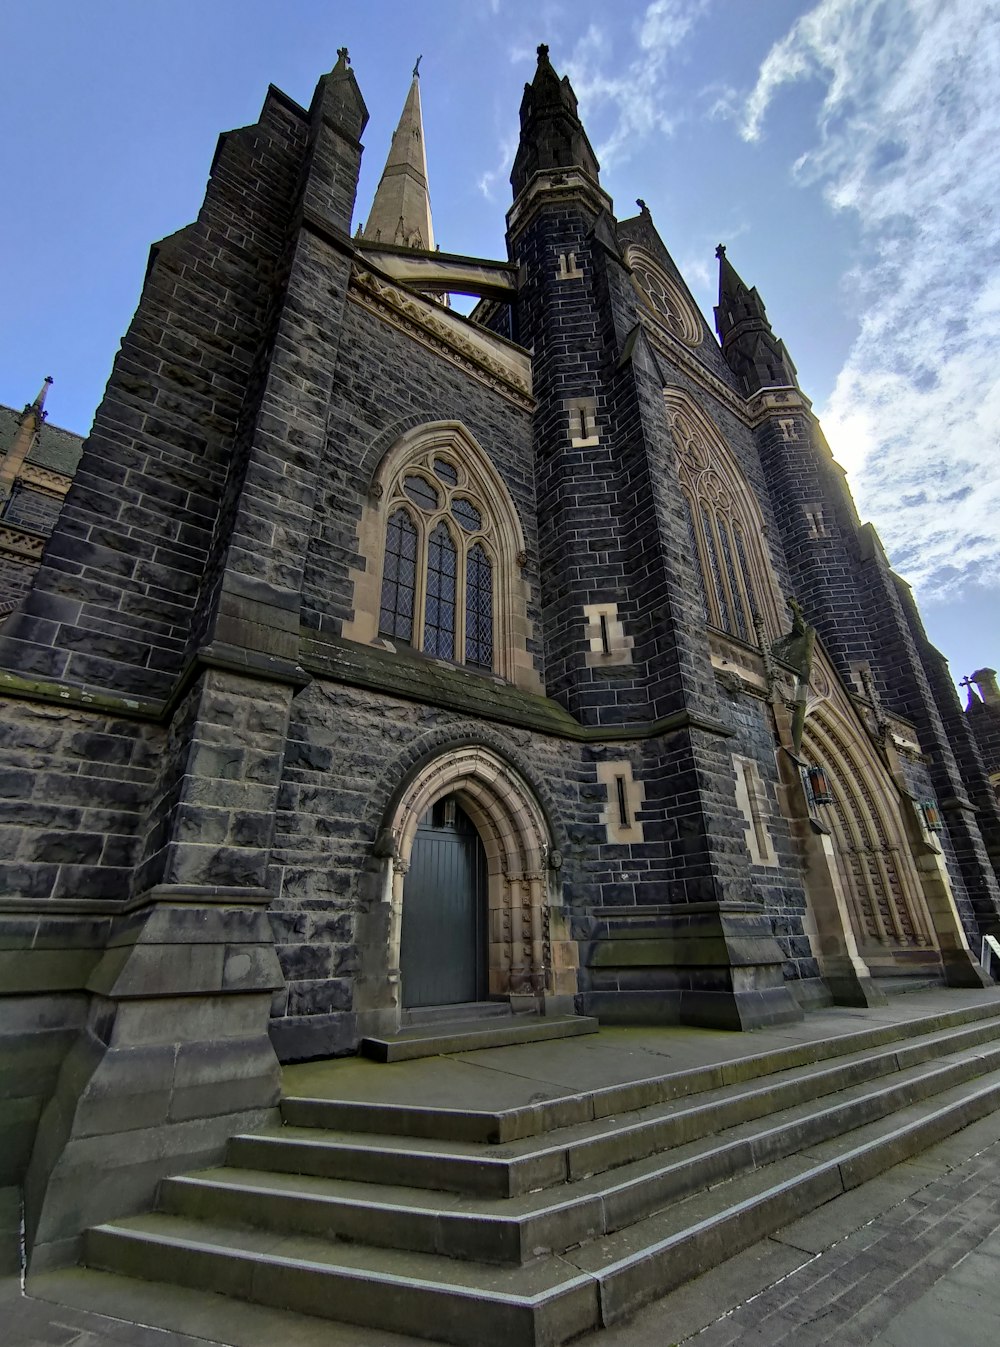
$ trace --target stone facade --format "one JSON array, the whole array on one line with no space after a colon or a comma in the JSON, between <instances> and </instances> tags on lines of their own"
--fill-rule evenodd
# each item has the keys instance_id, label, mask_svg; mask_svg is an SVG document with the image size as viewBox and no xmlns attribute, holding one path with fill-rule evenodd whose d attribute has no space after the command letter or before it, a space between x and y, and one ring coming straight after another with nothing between
<instances>
[{"instance_id":1,"label":"stone facade","mask_svg":"<svg viewBox=\"0 0 1000 1347\"><path fill-rule=\"evenodd\" d=\"M226 1133L268 1117L278 1094L278 1062L354 1051L365 1034L395 1031L408 1004L400 951L417 827L443 799L460 803L482 845L489 995L522 1010L747 1028L794 1019L812 1004L880 1001L879 979L909 973L969 986L983 979L968 946L998 925L997 804L943 665L871 529L862 523L761 302L723 256L716 341L646 212L617 222L569 89L541 49L537 77L526 87L505 261L470 259L351 235L366 108L345 52L305 110L271 88L257 124L221 137L199 220L158 245L73 484L29 590L0 628L3 763L0 769L0 948L6 1184L25 1186L29 1240L37 1265L71 1256L82 1226L144 1203L162 1174L214 1157ZM439 301L450 286L484 296L469 319Z\"/></svg>"}]
</instances>

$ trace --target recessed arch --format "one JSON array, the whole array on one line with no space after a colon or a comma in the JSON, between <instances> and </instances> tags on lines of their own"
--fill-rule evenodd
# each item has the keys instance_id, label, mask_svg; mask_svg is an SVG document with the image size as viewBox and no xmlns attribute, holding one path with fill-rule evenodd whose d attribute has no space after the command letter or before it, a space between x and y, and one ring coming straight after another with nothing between
<instances>
[{"instance_id":1,"label":"recessed arch","mask_svg":"<svg viewBox=\"0 0 1000 1347\"><path fill-rule=\"evenodd\" d=\"M672 387L664 391L668 422L678 456L678 470L695 553L702 576L707 618L711 624L756 645L755 618L758 614L767 635L774 639L783 632L782 609L766 542L767 526L761 507L738 461L711 420L684 391Z\"/></svg>"},{"instance_id":2,"label":"recessed arch","mask_svg":"<svg viewBox=\"0 0 1000 1347\"><path fill-rule=\"evenodd\" d=\"M414 635L405 642L423 651L426 578L426 542L439 522L444 522L458 549L458 613L453 656L454 663L480 665L480 661L468 658L469 649L485 650L487 641L467 643L466 558L478 541L491 561L492 671L527 691L541 692L541 681L527 646L533 630L528 615L529 588L522 572L527 559L524 532L513 499L494 463L470 430L459 421L427 422L404 431L382 455L372 473L358 528L358 550L365 564L351 571L354 588L354 613L342 630L346 638L393 648L392 636L380 619L383 580L386 574L386 528L393 511L409 502L413 515L422 513L406 490L405 479L415 477L434 486L436 502L427 494L422 508L426 517L418 520L422 551L418 557Z\"/></svg>"},{"instance_id":3,"label":"recessed arch","mask_svg":"<svg viewBox=\"0 0 1000 1347\"><path fill-rule=\"evenodd\" d=\"M523 775L495 749L479 743L462 743L439 750L412 767L386 807L378 850L383 868L382 897L385 913L384 969L371 969L371 983L382 980L397 1016L403 1000L399 961L402 926L405 919L406 877L420 820L437 801L453 795L476 827L486 858L489 923L489 992L492 998L539 998L576 993L576 945L568 938L559 904L559 855L553 848L552 831L539 799Z\"/></svg>"},{"instance_id":4,"label":"recessed arch","mask_svg":"<svg viewBox=\"0 0 1000 1347\"><path fill-rule=\"evenodd\" d=\"M873 973L886 973L918 965L940 966L935 927L925 903L921 885L899 809L892 808L896 790L892 779L863 735L827 701L811 710L804 729L802 752L807 764L824 769L832 803L816 807L817 816L830 832L841 883L847 897L853 931L859 954Z\"/></svg>"}]
</instances>

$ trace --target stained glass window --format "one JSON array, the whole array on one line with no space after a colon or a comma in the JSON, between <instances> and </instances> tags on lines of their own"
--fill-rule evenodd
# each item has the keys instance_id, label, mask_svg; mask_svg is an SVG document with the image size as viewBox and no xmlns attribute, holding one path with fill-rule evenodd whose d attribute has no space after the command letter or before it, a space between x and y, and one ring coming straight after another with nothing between
<instances>
[{"instance_id":1,"label":"stained glass window","mask_svg":"<svg viewBox=\"0 0 1000 1347\"><path fill-rule=\"evenodd\" d=\"M403 487L405 492L415 504L428 511L433 511L438 508L440 500L437 490L424 478L416 475L411 475L404 478Z\"/></svg>"},{"instance_id":2,"label":"stained glass window","mask_svg":"<svg viewBox=\"0 0 1000 1347\"><path fill-rule=\"evenodd\" d=\"M745 641L749 638L741 588L737 580L728 530L726 522L721 516L717 516L717 521L721 548L732 597L732 609L735 622L735 634Z\"/></svg>"},{"instance_id":3,"label":"stained glass window","mask_svg":"<svg viewBox=\"0 0 1000 1347\"><path fill-rule=\"evenodd\" d=\"M464 498L456 498L452 505L452 513L464 529L469 532L474 532L482 527L482 517L480 511L468 500Z\"/></svg>"},{"instance_id":4,"label":"stained glass window","mask_svg":"<svg viewBox=\"0 0 1000 1347\"><path fill-rule=\"evenodd\" d=\"M446 525L440 521L431 534L428 545L426 599L423 648L426 653L450 660L455 659L455 641L457 550Z\"/></svg>"},{"instance_id":5,"label":"stained glass window","mask_svg":"<svg viewBox=\"0 0 1000 1347\"><path fill-rule=\"evenodd\" d=\"M703 535L709 564L710 574L705 580L714 588L720 611L720 625L725 630L731 630L731 619L717 551L712 520L707 508L702 506Z\"/></svg>"},{"instance_id":6,"label":"stained glass window","mask_svg":"<svg viewBox=\"0 0 1000 1347\"><path fill-rule=\"evenodd\" d=\"M446 461L441 459L435 459L433 465L435 473L439 478L450 486L456 486L458 482L458 473L454 466Z\"/></svg>"},{"instance_id":7,"label":"stained glass window","mask_svg":"<svg viewBox=\"0 0 1000 1347\"><path fill-rule=\"evenodd\" d=\"M492 565L489 558L481 544L475 543L467 556L465 605L466 623L465 659L467 663L487 668L493 668L493 606Z\"/></svg>"},{"instance_id":8,"label":"stained glass window","mask_svg":"<svg viewBox=\"0 0 1000 1347\"><path fill-rule=\"evenodd\" d=\"M412 642L416 576L417 530L406 509L399 509L393 514L388 523L381 598L379 628L380 633L407 643Z\"/></svg>"},{"instance_id":9,"label":"stained glass window","mask_svg":"<svg viewBox=\"0 0 1000 1347\"><path fill-rule=\"evenodd\" d=\"M709 618L708 602L705 584L705 577L702 566L695 531L694 519L691 504L686 494L682 493L684 509L688 532L688 539L692 557L696 566L699 580L698 593L703 619L707 622Z\"/></svg>"},{"instance_id":10,"label":"stained glass window","mask_svg":"<svg viewBox=\"0 0 1000 1347\"><path fill-rule=\"evenodd\" d=\"M759 610L749 567L742 534L738 525L734 521L733 526L733 534L740 570L749 604L751 619L759 617Z\"/></svg>"}]
</instances>

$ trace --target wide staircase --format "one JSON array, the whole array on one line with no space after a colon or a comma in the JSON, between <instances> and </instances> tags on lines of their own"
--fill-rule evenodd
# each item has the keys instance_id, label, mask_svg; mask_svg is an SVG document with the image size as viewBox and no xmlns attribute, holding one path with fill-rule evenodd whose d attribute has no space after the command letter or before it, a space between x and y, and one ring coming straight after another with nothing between
<instances>
[{"instance_id":1,"label":"wide staircase","mask_svg":"<svg viewBox=\"0 0 1000 1347\"><path fill-rule=\"evenodd\" d=\"M470 1347L544 1347L613 1322L810 1211L1000 1106L1000 998L985 996L950 1009L816 1040L791 1042L740 1058L494 1112L294 1095L283 1100L281 1127L231 1139L225 1166L164 1180L155 1212L108 1223L87 1232L84 1261L93 1269L221 1293L266 1305Z\"/></svg>"}]
</instances>

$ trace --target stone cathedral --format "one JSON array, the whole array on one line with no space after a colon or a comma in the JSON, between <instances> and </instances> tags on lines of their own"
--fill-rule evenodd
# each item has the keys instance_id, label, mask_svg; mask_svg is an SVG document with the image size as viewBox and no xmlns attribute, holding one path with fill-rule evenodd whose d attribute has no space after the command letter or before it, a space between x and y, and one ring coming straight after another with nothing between
<instances>
[{"instance_id":1,"label":"stone cathedral","mask_svg":"<svg viewBox=\"0 0 1000 1347\"><path fill-rule=\"evenodd\" d=\"M306 108L270 87L257 123L221 136L199 218L153 246L139 301L71 486L29 587L0 624L0 954L5 1108L0 1185L24 1187L28 1246L50 1262L73 1256L82 1226L144 1199L161 1176L215 1157L225 1138L268 1114L283 1063L347 1054L444 1006L456 1021L488 1002L525 1017L750 1029L793 1021L819 1005L879 1005L895 979L981 987L980 941L1000 928L1000 814L973 726L872 526L862 522L761 299L720 245L715 334L708 328L646 209L618 218L571 91L543 48L522 102L504 259L462 257L435 248L416 71L374 201L359 225L355 200L367 109L345 50ZM477 298L469 317L449 305L452 293Z\"/></svg>"}]
</instances>

